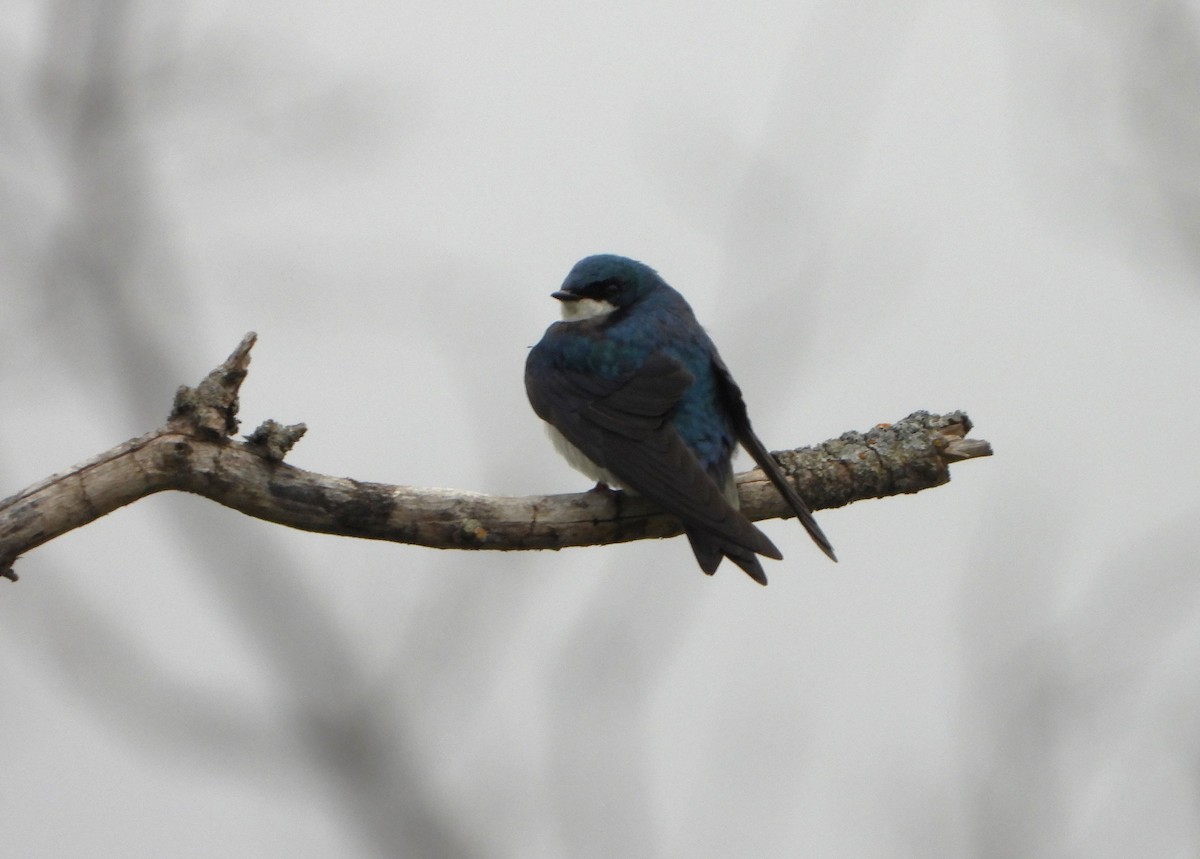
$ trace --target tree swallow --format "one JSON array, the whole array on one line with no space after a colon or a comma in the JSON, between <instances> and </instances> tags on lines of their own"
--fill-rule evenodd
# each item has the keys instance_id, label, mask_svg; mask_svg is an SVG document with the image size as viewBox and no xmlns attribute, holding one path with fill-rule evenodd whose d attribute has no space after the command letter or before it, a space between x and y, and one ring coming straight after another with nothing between
<instances>
[{"instance_id":1,"label":"tree swallow","mask_svg":"<svg viewBox=\"0 0 1200 859\"><path fill-rule=\"evenodd\" d=\"M570 465L602 484L648 497L680 520L701 569L711 576L726 556L762 585L768 583L757 555L783 559L774 544L738 510L738 496L730 460L738 442L747 450L784 497L814 541L834 561L833 549L806 505L752 429L741 392L686 300L647 265L619 255L591 255L577 263L553 297L562 302L563 321L553 323L528 355L525 376L527 394L535 413L548 423L548 434Z\"/></svg>"}]
</instances>

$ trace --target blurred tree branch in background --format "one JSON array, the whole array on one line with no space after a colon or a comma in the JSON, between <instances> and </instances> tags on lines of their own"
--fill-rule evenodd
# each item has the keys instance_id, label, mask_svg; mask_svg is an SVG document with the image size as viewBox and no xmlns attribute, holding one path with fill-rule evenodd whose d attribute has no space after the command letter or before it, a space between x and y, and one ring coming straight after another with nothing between
<instances>
[{"instance_id":1,"label":"blurred tree branch in background","mask_svg":"<svg viewBox=\"0 0 1200 859\"><path fill-rule=\"evenodd\" d=\"M353 140L356 160L368 152L379 116L393 116L366 72L353 80L337 73L321 54L269 31L242 44L222 26L188 28L188 8L120 0L102 5L76 0L54 0L25 9L36 21L27 50L6 34L0 102L5 118L0 165L0 263L14 287L6 297L5 320L37 335L6 331L9 359L6 378L26 377L48 390L57 374L88 380L96 367L111 368L111 386L87 391L114 412L154 413L151 392L170 390L179 378L180 344L199 337L178 194L182 186L168 167L174 155L194 166L216 157L224 177L258 169L246 152L268 151L271 162L327 158L336 140ZM395 659L406 670L382 692L325 598L296 578L307 560L287 542L248 538L173 510L163 510L160 533L146 536L145 545L161 539L178 548L240 635L245 649L269 668L275 709L261 721L226 695L212 696L167 668L162 655L90 602L79 578L21 607L31 623L20 633L9 623L4 630L49 663L43 679L64 678L71 708L173 763L192 749L270 795L283 783L320 785L333 801L331 815L373 855L478 856L455 812L430 788L432 766L422 758L409 713L395 703L396 689L423 677L419 659ZM253 815L234 816L228 823L242 835L254 829ZM57 499L76 511L96 499L91 495ZM325 123L329 104L338 107L338 122ZM190 807L205 787L177 800ZM53 611L39 615L32 608L53 603ZM19 791L24 795L37 789L21 779ZM23 837L6 828L5 843ZM27 17L13 8L12 22Z\"/></svg>"},{"instance_id":2,"label":"blurred tree branch in background","mask_svg":"<svg viewBox=\"0 0 1200 859\"><path fill-rule=\"evenodd\" d=\"M238 395L256 336L252 333L195 388L181 387L166 425L26 489L0 503L0 575L16 580L13 562L26 551L141 498L165 490L190 491L257 518L309 531L443 548L510 550L559 548L674 536L682 532L678 521L645 500L625 493L588 493L554 496L506 497L459 491L378 484L317 474L283 464L282 459L305 432L304 424L285 426L267 420L243 442L229 440L238 427ZM780 463L814 509L837 507L859 500L915 492L949 482L949 463L992 454L988 442L965 438L972 425L961 411L938 417L919 411L897 424L882 424L867 433L849 433L816 447L780 453ZM743 512L753 520L786 516L786 505L759 470L738 476Z\"/></svg>"}]
</instances>

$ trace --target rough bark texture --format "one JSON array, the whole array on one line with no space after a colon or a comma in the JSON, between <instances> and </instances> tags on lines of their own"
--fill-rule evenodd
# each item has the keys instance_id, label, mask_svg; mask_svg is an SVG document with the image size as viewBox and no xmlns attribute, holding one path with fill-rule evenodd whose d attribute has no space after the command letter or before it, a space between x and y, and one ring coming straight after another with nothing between
<instances>
[{"instance_id":1,"label":"rough bark texture","mask_svg":"<svg viewBox=\"0 0 1200 859\"><path fill-rule=\"evenodd\" d=\"M509 550L552 549L679 535L679 522L643 499L617 492L517 497L494 496L464 491L368 483L309 472L283 463L284 456L306 431L303 425L283 426L268 420L242 442L230 438L237 429L238 390L246 375L255 334L248 334L229 358L194 388L180 387L166 425L30 487L0 503L0 576L16 580L12 565L22 553L145 496L168 489L195 493L251 516L302 530L444 548ZM919 411L895 424L882 424L864 433L850 432L817 446L775 454L813 510L841 506L863 499L915 492L949 482L949 463L992 454L988 442L966 438L972 424L962 411L940 416ZM753 520L782 517L791 512L761 471L756 469L738 476L743 513Z\"/></svg>"}]
</instances>

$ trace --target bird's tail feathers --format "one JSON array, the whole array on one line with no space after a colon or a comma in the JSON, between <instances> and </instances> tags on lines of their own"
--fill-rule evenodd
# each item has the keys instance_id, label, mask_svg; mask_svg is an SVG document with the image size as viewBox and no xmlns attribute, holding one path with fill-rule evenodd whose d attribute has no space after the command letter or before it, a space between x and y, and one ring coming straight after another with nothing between
<instances>
[{"instance_id":1,"label":"bird's tail feathers","mask_svg":"<svg viewBox=\"0 0 1200 859\"><path fill-rule=\"evenodd\" d=\"M708 575L713 575L724 558L728 558L761 585L767 585L767 578L758 559L758 553L777 559L781 559L781 553L765 536L758 532L762 539L756 551L703 530L684 528L698 563L702 570Z\"/></svg>"},{"instance_id":2,"label":"bird's tail feathers","mask_svg":"<svg viewBox=\"0 0 1200 859\"><path fill-rule=\"evenodd\" d=\"M833 561L837 561L832 545L816 521L810 509L794 487L787 479L772 454L767 451L761 442L747 426L747 431L738 437L740 441L777 489L795 513L798 519L816 545Z\"/></svg>"}]
</instances>

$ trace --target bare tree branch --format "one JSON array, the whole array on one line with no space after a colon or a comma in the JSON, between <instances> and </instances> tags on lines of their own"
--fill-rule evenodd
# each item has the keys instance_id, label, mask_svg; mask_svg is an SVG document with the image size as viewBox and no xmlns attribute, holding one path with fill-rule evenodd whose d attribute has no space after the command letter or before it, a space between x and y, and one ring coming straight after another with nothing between
<instances>
[{"instance_id":1,"label":"bare tree branch","mask_svg":"<svg viewBox=\"0 0 1200 859\"><path fill-rule=\"evenodd\" d=\"M305 432L304 425L283 426L268 420L242 442L230 438L237 429L238 394L257 335L250 332L229 357L195 388L180 387L166 425L32 486L0 503L0 575L16 581L13 563L23 553L136 500L164 490L190 491L251 516L302 530L444 548L509 550L554 549L674 536L682 532L678 521L645 500L622 492L516 497L363 482L313 473L284 464L283 457ZM988 442L966 438L972 424L961 411L940 416L918 411L896 424L881 424L866 433L850 432L817 446L776 453L783 468L813 509L835 508L859 500L915 492L949 482L949 463L992 454ZM790 510L759 469L738 475L742 511L753 520L785 517Z\"/></svg>"}]
</instances>

